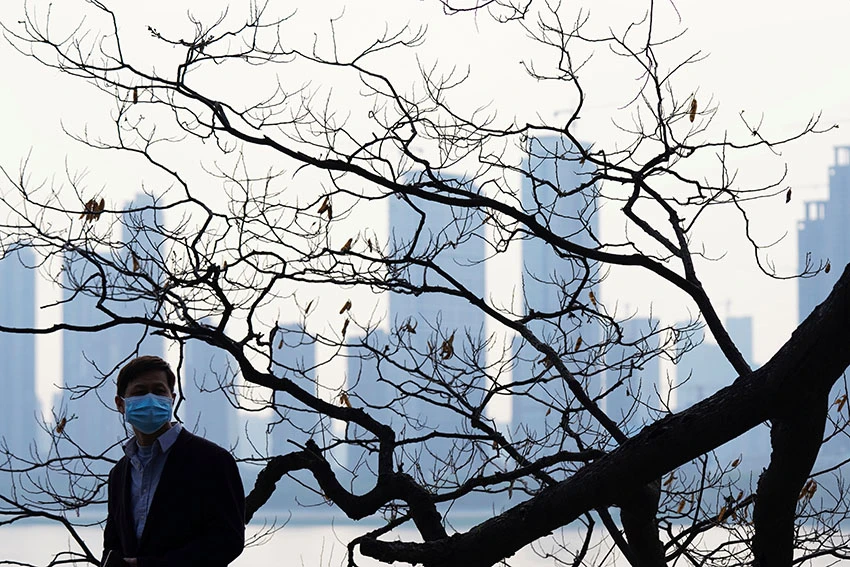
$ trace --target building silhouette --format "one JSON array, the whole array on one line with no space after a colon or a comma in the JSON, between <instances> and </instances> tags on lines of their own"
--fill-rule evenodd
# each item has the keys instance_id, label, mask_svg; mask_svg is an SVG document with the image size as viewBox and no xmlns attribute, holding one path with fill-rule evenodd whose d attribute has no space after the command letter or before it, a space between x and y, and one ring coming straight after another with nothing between
<instances>
[{"instance_id":1,"label":"building silhouette","mask_svg":"<svg viewBox=\"0 0 850 567\"><path fill-rule=\"evenodd\" d=\"M271 345L272 373L277 377L290 380L311 395L319 396L316 371L315 341L298 325L279 325L274 338L275 344ZM303 445L310 438L317 438L317 443L322 444L320 437L324 424L320 415L299 403L286 393L275 393L275 404L284 421L275 428L271 448L277 454L297 450L299 445Z\"/></svg>"},{"instance_id":2,"label":"building silhouette","mask_svg":"<svg viewBox=\"0 0 850 567\"><path fill-rule=\"evenodd\" d=\"M676 411L684 410L732 383L737 374L717 344L707 340L704 331L700 331L700 335L695 338L700 344L686 353L680 353L681 359L677 366ZM752 364L752 317L736 317L726 319L725 326L730 336L747 362Z\"/></svg>"},{"instance_id":3,"label":"building silhouette","mask_svg":"<svg viewBox=\"0 0 850 567\"><path fill-rule=\"evenodd\" d=\"M717 344L704 340L701 344L683 355L676 368L676 411L681 411L712 395L724 387L731 385L737 374ZM720 465L724 466L740 458L740 469L758 474L768 461L770 452L769 432L766 426L760 426L720 447L715 451ZM736 317L727 319L725 323L728 333L746 361L753 365L753 330L751 317ZM704 339L704 335L697 339Z\"/></svg>"},{"instance_id":4,"label":"building silhouette","mask_svg":"<svg viewBox=\"0 0 850 567\"><path fill-rule=\"evenodd\" d=\"M657 419L652 409L659 409L658 398L660 375L660 366L657 354L661 342L658 333L659 321L652 319L634 317L619 324L622 335L620 342L611 349L606 357L606 389L611 390L605 397L605 410L607 415L618 424L627 435L635 433L645 425Z\"/></svg>"},{"instance_id":5,"label":"building silhouette","mask_svg":"<svg viewBox=\"0 0 850 567\"><path fill-rule=\"evenodd\" d=\"M846 265L850 262L850 233L847 229L850 218L850 146L834 147L834 164L829 170L829 193L825 200L805 201L805 217L798 225L798 271L802 272L810 265L816 266L829 262L831 268L830 272L822 271L814 277L798 278L798 319L801 323L829 294ZM845 435L834 435L832 422L828 421L826 435L830 440L821 447L815 470L834 467L845 460L850 452L850 442ZM844 394L842 382L840 380L831 396L832 401ZM832 482L822 475L820 483ZM845 404L842 408L846 412L850 406ZM838 418L837 423L843 423L842 418Z\"/></svg>"},{"instance_id":6,"label":"building silhouette","mask_svg":"<svg viewBox=\"0 0 850 567\"><path fill-rule=\"evenodd\" d=\"M142 334L129 326L117 326L95 332L63 330L62 355L63 389L59 413L69 419L65 432L83 451L93 454L99 454L128 434L121 426L121 420L114 403L116 392L113 380L109 379L109 375L115 376L122 363L130 358L135 345L142 339ZM74 290L74 282L83 283L96 272L95 268L83 257L68 252L65 257L65 284L63 312L63 319L66 324L83 327L92 326L108 322L110 318L97 308L98 298ZM147 351L150 355L158 353Z\"/></svg>"},{"instance_id":7,"label":"building silhouette","mask_svg":"<svg viewBox=\"0 0 850 567\"><path fill-rule=\"evenodd\" d=\"M159 278L159 267L162 262L162 238L157 228L159 223L149 195L140 195L127 205L121 220L119 248L95 251L116 267L91 259L89 254L71 251L65 253L62 278L63 286L63 321L67 324L84 327L107 323L112 319L98 308L99 301L118 316L145 316L153 308L152 287ZM115 390L114 379L121 366L138 354L164 355L163 338L153 336L143 325L125 324L93 332L66 330L62 333L63 346L62 353L63 391L59 397L60 413L69 419L65 433L85 451L97 455L130 434L129 428L124 428L114 403ZM102 287L107 293L101 298Z\"/></svg>"},{"instance_id":8,"label":"building silhouette","mask_svg":"<svg viewBox=\"0 0 850 567\"><path fill-rule=\"evenodd\" d=\"M18 456L28 456L31 447L39 438L38 420L40 412L36 391L35 374L35 335L0 333L0 350L4 355L0 360L0 385L3 393L0 399L0 447L5 447ZM31 249L22 248L5 256L0 262L0 289L4 293L0 303L0 325L11 327L30 328L35 327L35 269L35 258ZM0 488L5 480L0 477Z\"/></svg>"},{"instance_id":9,"label":"building silhouette","mask_svg":"<svg viewBox=\"0 0 850 567\"><path fill-rule=\"evenodd\" d=\"M404 406L407 402L396 395L397 391L392 384L402 384L401 375L388 361L381 358L384 353L394 357L395 351L389 352L393 347L391 336L380 330L373 330L368 336L356 335L349 337L346 362L346 392L353 407L364 408L372 417L400 432L406 424ZM350 477L351 487L355 494L362 494L374 487L378 468L378 443L375 435L353 423L348 426L347 438L353 441L346 449L345 469ZM378 355L361 346L365 342L372 350L382 354ZM401 458L397 451L396 457Z\"/></svg>"},{"instance_id":10,"label":"building silhouette","mask_svg":"<svg viewBox=\"0 0 850 567\"><path fill-rule=\"evenodd\" d=\"M594 187L581 188L588 178L584 173L588 170L569 140L559 137L530 138L525 168L534 179L524 176L522 180L520 202L523 209L554 234L580 246L595 248L599 230ZM585 265L583 259L556 254L550 245L541 238L532 237L522 241L522 275L523 297L526 313L557 313L569 306L574 294L579 293L578 302L592 304L589 295L592 291L596 300L601 301L599 286L595 282L597 266L593 263ZM512 404L512 430L515 438L540 438L560 422L563 409L547 405L559 394L539 380L549 374L540 354L518 336L515 341L515 362L512 372L513 389ZM570 351L567 367L592 390L602 383L600 377L595 378L596 385L591 385L591 376L602 370L596 366L601 354L596 348L603 338L602 328L578 311L545 321L530 321L527 327L546 343L556 345L565 343ZM591 278L586 284L582 281L589 273Z\"/></svg>"},{"instance_id":11,"label":"building silhouette","mask_svg":"<svg viewBox=\"0 0 850 567\"><path fill-rule=\"evenodd\" d=\"M322 438L326 421L316 412L302 405L287 394L280 392L271 392L269 400L274 402L274 410L265 410L250 417L247 430L251 443L250 447L239 446L241 455L248 453L265 456L281 455L297 451L304 446L309 439L313 439L322 447L326 440ZM311 395L317 395L315 341L298 325L278 325L270 346L271 372L275 377L291 381ZM302 506L314 505L322 501L321 497L306 487L316 485L309 472L300 471L283 478L277 484L276 489L264 507L266 513L304 512ZM258 472L258 468L243 464L243 480L250 485ZM240 444L244 444L247 439L239 439ZM333 457L326 455L329 460Z\"/></svg>"},{"instance_id":12,"label":"building silhouette","mask_svg":"<svg viewBox=\"0 0 850 567\"><path fill-rule=\"evenodd\" d=\"M847 230L847 225L850 218L850 146L835 147L835 165L829 169L829 194L827 200L805 201L805 217L798 225L798 271L802 272L810 265L817 266L828 261L833 269L827 274L824 270L816 276L798 279L798 297L799 321L805 319L829 294L845 266L850 260L850 234Z\"/></svg>"},{"instance_id":13,"label":"building silhouette","mask_svg":"<svg viewBox=\"0 0 850 567\"><path fill-rule=\"evenodd\" d=\"M184 346L184 367L179 394L183 397L176 415L187 429L225 448L235 447L238 434L234 394L235 390L236 371L234 365L225 351L207 344L199 340L188 340Z\"/></svg>"},{"instance_id":14,"label":"building silhouette","mask_svg":"<svg viewBox=\"0 0 850 567\"><path fill-rule=\"evenodd\" d=\"M393 359L416 372L382 367L394 376L403 376L405 426L403 436L410 438L435 430L449 434L470 433L470 425L452 407L474 407L482 401L484 392L483 348L484 314L466 299L441 294L393 293L389 296L388 317L392 342L400 341L417 354L398 350ZM485 297L484 262L485 256L484 219L481 210L415 201L416 211L403 199L389 198L390 249L392 257L401 257L408 253L415 258L429 258L477 298ZM417 461L425 476L439 478L454 467L454 460L472 458L469 453L478 449L467 441L437 436L425 442ZM409 282L412 289L424 284L454 288L451 282L431 268L408 266L390 276ZM441 405L435 405L416 398L417 393Z\"/></svg>"}]
</instances>

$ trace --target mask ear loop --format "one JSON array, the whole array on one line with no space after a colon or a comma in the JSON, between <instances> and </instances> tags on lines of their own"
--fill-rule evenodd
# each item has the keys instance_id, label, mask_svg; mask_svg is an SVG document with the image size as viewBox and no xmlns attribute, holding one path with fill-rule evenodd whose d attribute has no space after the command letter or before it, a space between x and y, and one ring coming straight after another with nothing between
<instances>
[{"instance_id":1,"label":"mask ear loop","mask_svg":"<svg viewBox=\"0 0 850 567\"><path fill-rule=\"evenodd\" d=\"M124 401L125 407L124 405L125 411L123 412L119 412L124 430L128 437L134 437L135 433L131 427L128 431L128 423L126 417L126 397L121 397L122 401Z\"/></svg>"}]
</instances>

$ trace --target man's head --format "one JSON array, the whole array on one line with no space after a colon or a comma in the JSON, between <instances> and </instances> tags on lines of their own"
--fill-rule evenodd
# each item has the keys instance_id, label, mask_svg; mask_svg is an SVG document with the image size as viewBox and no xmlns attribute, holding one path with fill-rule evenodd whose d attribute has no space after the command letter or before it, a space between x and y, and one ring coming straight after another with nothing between
<instances>
[{"instance_id":1,"label":"man's head","mask_svg":"<svg viewBox=\"0 0 850 567\"><path fill-rule=\"evenodd\" d=\"M139 357L131 361L120 370L117 380L117 392L115 403L118 410L133 427L139 445L150 445L157 436L170 428L170 423L176 378L168 363L159 357L147 355Z\"/></svg>"},{"instance_id":2,"label":"man's head","mask_svg":"<svg viewBox=\"0 0 850 567\"><path fill-rule=\"evenodd\" d=\"M120 371L117 380L117 395L122 398L150 393L161 395L174 396L176 377L169 364L159 356L145 355L136 358L127 363Z\"/></svg>"}]
</instances>

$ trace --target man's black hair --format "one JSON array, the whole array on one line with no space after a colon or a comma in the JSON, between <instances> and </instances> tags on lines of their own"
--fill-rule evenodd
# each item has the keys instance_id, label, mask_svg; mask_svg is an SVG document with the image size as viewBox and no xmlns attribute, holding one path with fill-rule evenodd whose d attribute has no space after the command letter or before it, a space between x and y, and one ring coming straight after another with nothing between
<instances>
[{"instance_id":1,"label":"man's black hair","mask_svg":"<svg viewBox=\"0 0 850 567\"><path fill-rule=\"evenodd\" d=\"M152 371L163 371L166 375L167 380L170 391L173 393L175 388L176 377L169 364L163 359L157 356L151 355L144 355L136 358L127 363L120 371L117 378L117 393L119 397L123 397L130 382L142 375Z\"/></svg>"}]
</instances>

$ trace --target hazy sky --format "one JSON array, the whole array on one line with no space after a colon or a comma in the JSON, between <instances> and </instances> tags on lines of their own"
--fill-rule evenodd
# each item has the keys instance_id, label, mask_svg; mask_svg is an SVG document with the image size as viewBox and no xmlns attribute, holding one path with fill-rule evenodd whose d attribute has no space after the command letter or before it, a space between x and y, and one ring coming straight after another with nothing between
<instances>
[{"instance_id":1,"label":"hazy sky","mask_svg":"<svg viewBox=\"0 0 850 567\"><path fill-rule=\"evenodd\" d=\"M838 124L840 128L784 148L780 157L757 152L737 162L745 179L772 179L789 165L787 184L795 189L791 205L778 198L753 210L759 234L770 240L788 234L771 256L779 270L789 275L796 267L796 225L806 199L825 198L833 145L850 144L850 86L846 40L850 2L843 0L679 2L680 26L667 1L659 0L665 25L687 29L686 34L663 53L671 65L693 51L702 51L708 58L681 73L679 95L696 92L698 98L720 105L713 129L743 137L747 134L737 115L742 110L755 119L764 114L764 135L781 137L801 128L813 114L822 113L822 124ZM34 174L45 178L61 174L66 157L75 169L87 168L92 189L108 184L115 201L139 191L139 183L114 184L115 176L126 181L129 173L107 155L81 149L61 132L61 121L74 131L107 126L112 107L90 87L77 80L69 80L21 56L0 41L0 58L6 77L0 85L0 164L14 173L22 159L31 151ZM388 21L430 25L429 36L422 53L446 66L455 62L462 68L469 65L476 88L466 93L470 105L493 101L497 108L513 109L519 116L533 111L548 120L564 109L558 89L520 79L520 60L530 57L520 33L505 34L481 17L477 22L470 16L445 19L431 0L395 0L383 2L350 3L339 27L341 43L355 44ZM755 316L755 359L764 363L796 326L796 283L769 281L753 269L752 251L743 246L733 218L711 217L717 232L704 234L709 252L724 259L703 269L703 281L725 316ZM601 55L583 76L589 86L588 117L579 124L581 138L605 140L612 133L611 121L635 84L632 78ZM669 301L651 278L616 272L605 288L605 295L646 314L651 301L654 314L669 323L687 315L679 300ZM221 5L198 1L162 3L116 7L139 12L121 22L129 38L146 38L146 26L184 25L186 8L214 15ZM589 7L592 24L600 31L609 25L621 28L625 20L643 13L648 2L620 1L566 2L574 12L582 4ZM306 37L327 35L327 17L339 14L344 3L327 1L301 8L302 2L276 2L276 8L298 7L317 22L315 29L302 29ZM22 16L22 2L7 0L0 5L0 19L12 27ZM388 72L403 74L405 70L388 59ZM39 374L44 382L55 371L43 366ZM146 56L141 48L132 54L139 61ZM29 5L42 9L48 4L37 0ZM55 339L44 339L43 347L55 346ZM239 2L231 2L233 14L241 8ZM71 15L75 4L62 2Z\"/></svg>"}]
</instances>

